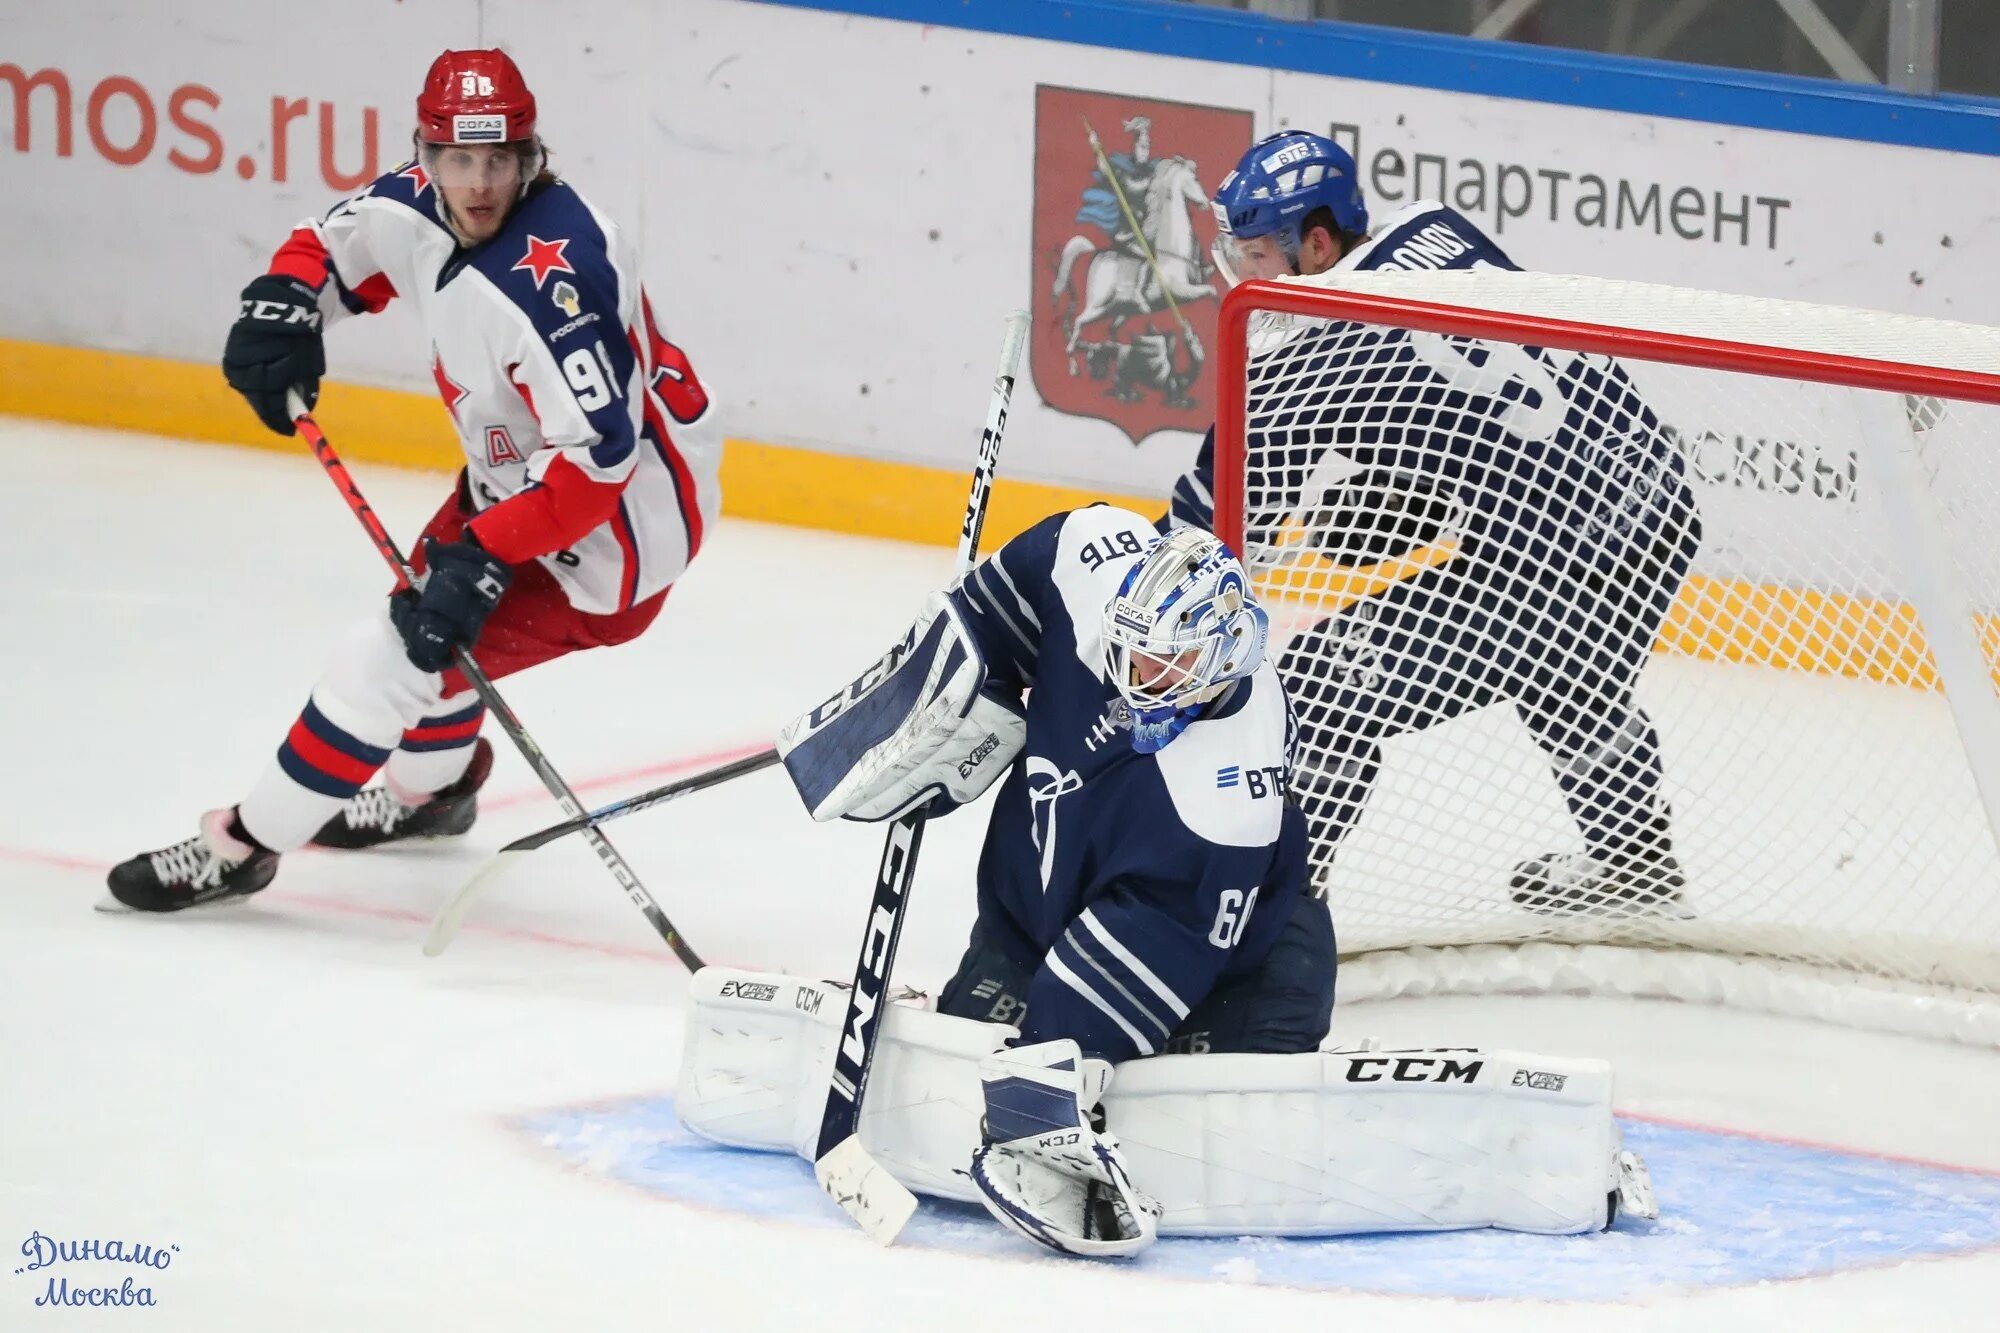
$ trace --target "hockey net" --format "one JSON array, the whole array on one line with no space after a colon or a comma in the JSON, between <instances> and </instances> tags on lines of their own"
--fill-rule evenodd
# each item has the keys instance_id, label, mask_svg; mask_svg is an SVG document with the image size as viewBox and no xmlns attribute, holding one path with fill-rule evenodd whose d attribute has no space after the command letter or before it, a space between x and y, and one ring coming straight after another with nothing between
<instances>
[{"instance_id":1,"label":"hockey net","mask_svg":"<svg viewBox=\"0 0 2000 1333\"><path fill-rule=\"evenodd\" d=\"M1216 527L1251 566L1301 725L1295 791L1315 819L1314 869L1331 902L1343 953L1341 1000L1430 991L1603 991L1725 1002L2000 1045L2000 698L2000 331L1937 321L1586 278L1484 271L1350 274L1239 286L1224 303L1217 432Z\"/></svg>"}]
</instances>

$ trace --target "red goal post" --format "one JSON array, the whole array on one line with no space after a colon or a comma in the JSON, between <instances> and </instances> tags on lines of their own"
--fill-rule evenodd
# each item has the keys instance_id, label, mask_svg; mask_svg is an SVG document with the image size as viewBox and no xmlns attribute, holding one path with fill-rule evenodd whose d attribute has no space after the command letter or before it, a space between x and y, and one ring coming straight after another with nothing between
<instances>
[{"instance_id":1,"label":"red goal post","mask_svg":"<svg viewBox=\"0 0 2000 1333\"><path fill-rule=\"evenodd\" d=\"M1455 472L1454 529L1396 558L1342 561L1336 511L1315 492L1334 441L1397 442L1405 460L1495 428L1434 380L1436 366L1466 364L1470 381L1496 384L1492 348L1511 346L1572 392L1611 357L1656 416L1700 511L1691 562L1659 578L1672 603L1631 648L1637 676L1624 701L1656 731L1661 783L1633 778L1631 803L1657 802L1685 875L1685 914L1530 913L1508 899L1512 878L1539 853L1597 855L1564 775L1580 763L1551 733L1587 731L1591 704L1551 723L1551 709L1512 703L1504 680L1468 677L1470 706L1391 721L1361 740L1325 684L1304 691L1301 768L1350 771L1362 755L1375 773L1336 847L1314 845L1344 948L1342 998L1440 990L1592 990L1716 1000L2000 1045L2000 539L2000 329L1591 278L1483 272L1344 274L1237 286L1222 303L1214 483L1218 533L1244 556L1275 623L1273 651L1287 675L1332 676L1342 635L1408 612L1412 591L1497 546L1487 513L1513 512L1486 469ZM1439 352L1380 360L1369 374L1342 381L1340 346L1415 335ZM1563 608L1586 645L1597 632L1582 598ZM1450 615L1431 614L1409 636L1449 637ZM1514 387L1513 410L1546 412L1546 397ZM1603 402L1564 401L1573 424ZM1534 634L1504 652L1533 658Z\"/></svg>"}]
</instances>

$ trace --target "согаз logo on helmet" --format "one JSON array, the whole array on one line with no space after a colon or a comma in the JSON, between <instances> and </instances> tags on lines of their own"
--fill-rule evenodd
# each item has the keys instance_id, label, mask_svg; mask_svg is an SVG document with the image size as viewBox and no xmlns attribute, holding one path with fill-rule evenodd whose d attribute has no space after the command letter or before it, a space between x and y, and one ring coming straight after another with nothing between
<instances>
[{"instance_id":1,"label":"\u0441\u043e\u0433\u0430\u0437 logo on helmet","mask_svg":"<svg viewBox=\"0 0 2000 1333\"><path fill-rule=\"evenodd\" d=\"M1135 445L1159 430L1203 432L1213 416L1212 376L1206 373L1221 291L1208 255L1215 228L1207 195L1252 142L1253 116L1245 111L1038 85L1036 107L1030 368L1036 391L1047 405L1067 414L1103 419L1122 429Z\"/></svg>"}]
</instances>

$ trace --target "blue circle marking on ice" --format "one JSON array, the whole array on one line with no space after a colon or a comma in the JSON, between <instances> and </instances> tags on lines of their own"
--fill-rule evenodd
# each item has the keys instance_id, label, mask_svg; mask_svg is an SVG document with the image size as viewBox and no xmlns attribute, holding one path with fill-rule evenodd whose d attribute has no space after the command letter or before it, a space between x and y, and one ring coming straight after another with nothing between
<instances>
[{"instance_id":1,"label":"blue circle marking on ice","mask_svg":"<svg viewBox=\"0 0 2000 1333\"><path fill-rule=\"evenodd\" d=\"M1405 1295L1595 1301L1626 1300L1659 1292L1805 1277L1920 1258L1945 1257L2000 1246L2000 1177L1675 1126L1625 1121L1625 1138L1649 1163L1663 1215L1658 1223L1620 1223L1608 1233L1548 1238L1493 1230L1319 1238L1165 1238L1126 1267L1163 1276ZM790 1155L718 1147L687 1132L665 1096L529 1114L515 1119L517 1128L574 1165L674 1201L810 1226L851 1226L820 1192L807 1162ZM1047 1257L1043 1251L1000 1230L979 1207L926 1199L898 1243L1027 1259Z\"/></svg>"}]
</instances>

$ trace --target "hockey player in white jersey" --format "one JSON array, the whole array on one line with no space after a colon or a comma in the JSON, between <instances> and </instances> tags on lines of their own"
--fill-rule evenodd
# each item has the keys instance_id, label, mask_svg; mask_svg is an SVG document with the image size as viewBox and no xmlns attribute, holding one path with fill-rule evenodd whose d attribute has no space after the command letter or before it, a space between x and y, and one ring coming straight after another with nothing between
<instances>
[{"instance_id":1,"label":"hockey player in white jersey","mask_svg":"<svg viewBox=\"0 0 2000 1333\"><path fill-rule=\"evenodd\" d=\"M1003 546L948 593L935 595L903 641L875 669L788 728L779 745L803 799L816 818L889 819L922 805L940 814L976 796L1004 774L977 869L979 912L961 965L940 994L939 1013L1017 1026L1020 1041L984 1069L986 1142L968 1168L985 1204L1001 1222L1050 1247L1085 1254L1128 1254L1152 1239L1151 1206L1129 1180L1114 1136L1097 1134L1089 1117L1112 1063L1164 1052L1312 1052L1328 1032L1337 957L1328 906L1305 892L1305 827L1287 792L1293 724L1281 683L1263 653L1268 624L1235 557L1211 534L1187 527L1163 538L1140 515L1101 505L1052 516Z\"/></svg>"},{"instance_id":2,"label":"hockey player in white jersey","mask_svg":"<svg viewBox=\"0 0 2000 1333\"><path fill-rule=\"evenodd\" d=\"M1455 557L1358 600L1297 636L1278 661L1307 739L1296 788L1312 826L1315 861L1325 872L1364 810L1382 766L1382 742L1508 700L1541 748L1582 835L1585 851L1547 854L1514 867L1513 901L1539 913L1682 914L1683 876L1673 850L1657 732L1633 695L1636 681L1700 540L1700 524L1681 453L1619 365L1602 358L1539 357L1534 349L1510 349L1512 360L1469 340L1434 339L1426 353L1404 331L1328 322L1273 329L1288 375L1286 433L1257 455L1277 464L1247 480L1253 527L1303 515L1311 548L1342 566L1373 565L1442 542L1455 543ZM1470 220L1440 203L1416 201L1372 228L1351 156L1322 136L1288 130L1257 143L1216 190L1217 262L1230 282L1347 270L1517 268ZM1214 431L1175 490L1166 525L1214 523ZM1338 485L1318 480L1330 454L1346 468ZM1271 534L1245 533L1253 562Z\"/></svg>"},{"instance_id":3,"label":"hockey player in white jersey","mask_svg":"<svg viewBox=\"0 0 2000 1333\"><path fill-rule=\"evenodd\" d=\"M431 350L428 367L467 458L456 484L411 554L422 587L396 593L352 627L263 775L239 804L203 815L197 836L119 864L108 877L113 896L133 909L159 912L256 892L272 881L280 855L309 843L349 849L466 832L491 764L491 747L478 734L485 710L451 659L464 646L495 680L583 648L625 643L647 629L718 509L719 433L707 391L682 351L663 336L641 284L634 238L552 173L536 124L536 103L515 63L500 50L446 51L431 66L417 101L416 158L298 229L245 291L223 357L224 374L272 431L294 434L286 391L317 400L326 324L402 302L421 317Z\"/></svg>"}]
</instances>

